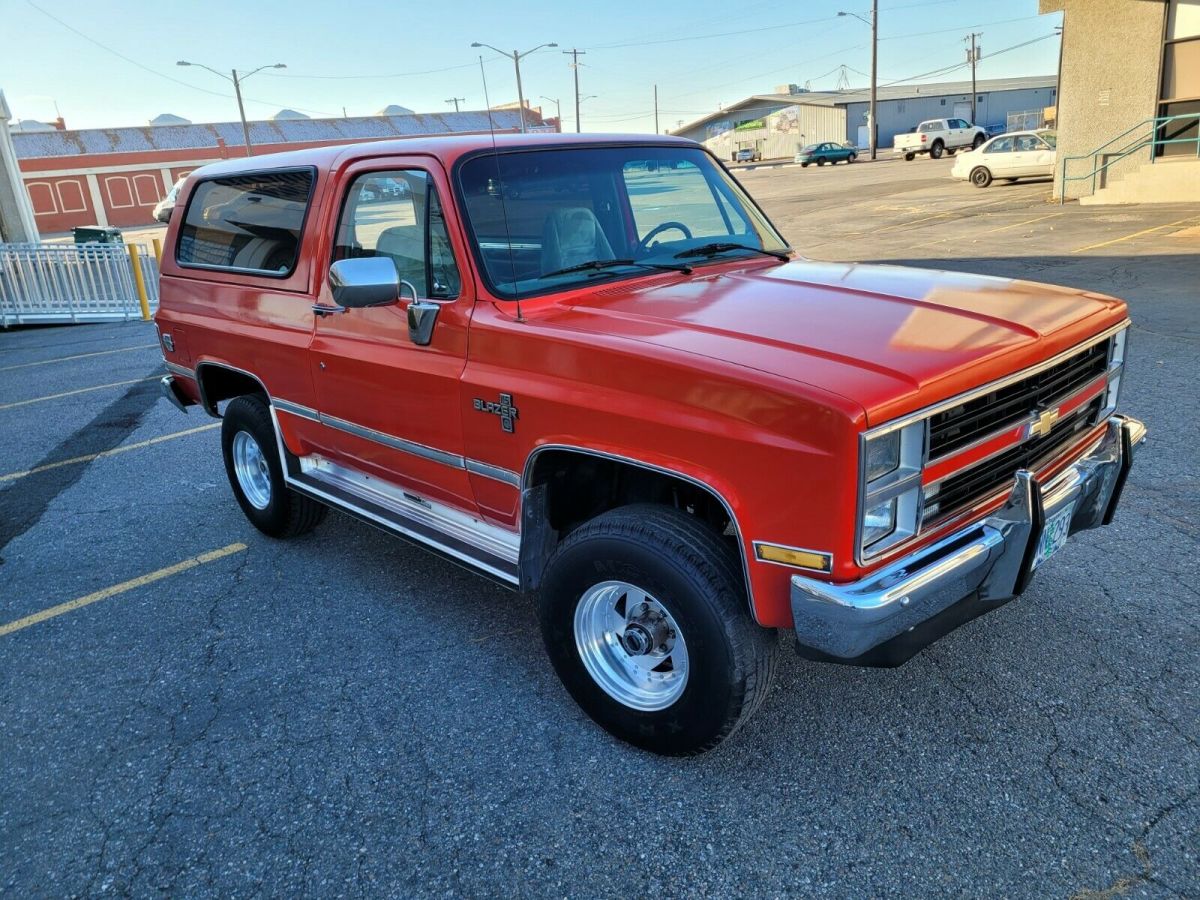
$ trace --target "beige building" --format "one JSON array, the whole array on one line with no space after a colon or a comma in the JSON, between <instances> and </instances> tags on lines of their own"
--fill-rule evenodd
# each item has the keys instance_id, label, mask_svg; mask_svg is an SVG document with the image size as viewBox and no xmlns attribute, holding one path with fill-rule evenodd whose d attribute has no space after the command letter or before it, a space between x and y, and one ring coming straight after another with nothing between
<instances>
[{"instance_id":1,"label":"beige building","mask_svg":"<svg viewBox=\"0 0 1200 900\"><path fill-rule=\"evenodd\" d=\"M1200 199L1200 0L1039 0L1041 13L1063 12L1064 20L1057 112L1059 169L1055 181L1055 195L1090 202L1164 202Z\"/></svg>"}]
</instances>

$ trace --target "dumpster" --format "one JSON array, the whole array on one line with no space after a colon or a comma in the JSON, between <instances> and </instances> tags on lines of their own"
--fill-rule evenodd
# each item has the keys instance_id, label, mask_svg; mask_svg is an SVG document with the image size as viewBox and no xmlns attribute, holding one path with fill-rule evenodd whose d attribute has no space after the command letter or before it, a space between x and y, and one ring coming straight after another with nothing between
<instances>
[{"instance_id":1,"label":"dumpster","mask_svg":"<svg viewBox=\"0 0 1200 900\"><path fill-rule=\"evenodd\" d=\"M123 244L123 239L120 230L114 227L90 226L75 226L73 230L74 244L96 243L109 244Z\"/></svg>"}]
</instances>

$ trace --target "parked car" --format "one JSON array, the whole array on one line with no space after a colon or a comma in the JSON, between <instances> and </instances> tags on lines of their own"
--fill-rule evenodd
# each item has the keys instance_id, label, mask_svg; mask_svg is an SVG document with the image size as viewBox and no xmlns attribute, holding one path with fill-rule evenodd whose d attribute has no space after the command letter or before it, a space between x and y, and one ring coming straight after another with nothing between
<instances>
[{"instance_id":1,"label":"parked car","mask_svg":"<svg viewBox=\"0 0 1200 900\"><path fill-rule=\"evenodd\" d=\"M750 162L761 161L762 157L760 149L754 148L749 148L745 147L737 150L735 157L735 162Z\"/></svg>"},{"instance_id":2,"label":"parked car","mask_svg":"<svg viewBox=\"0 0 1200 900\"><path fill-rule=\"evenodd\" d=\"M806 146L798 151L793 160L806 168L811 162L821 167L827 163L832 164L842 161L849 163L854 162L857 158L856 148L852 145L844 145L831 142L825 142Z\"/></svg>"},{"instance_id":3,"label":"parked car","mask_svg":"<svg viewBox=\"0 0 1200 900\"><path fill-rule=\"evenodd\" d=\"M168 223L170 219L182 186L186 180L186 176L177 180L165 196L154 206L152 213L155 220L162 223Z\"/></svg>"},{"instance_id":4,"label":"parked car","mask_svg":"<svg viewBox=\"0 0 1200 900\"><path fill-rule=\"evenodd\" d=\"M1093 292L965 273L799 260L760 208L704 147L681 138L556 135L474 135L364 143L222 161L192 174L167 232L156 320L167 368L162 390L181 411L196 406L221 420L221 451L233 495L253 527L276 539L316 529L332 506L517 590L534 592L542 642L565 687L591 717L620 738L662 754L708 750L735 732L770 690L779 629L794 634L798 651L811 660L895 666L958 625L1019 595L1072 534L1110 522L1145 426L1116 413L1129 321L1125 303ZM410 204L362 203L388 177L410 184ZM300 553L323 557L331 579L345 562L341 543L306 542ZM401 586L420 579L403 558L378 562ZM181 530L221 527L198 519Z\"/></svg>"},{"instance_id":5,"label":"parked car","mask_svg":"<svg viewBox=\"0 0 1200 900\"><path fill-rule=\"evenodd\" d=\"M978 188L987 187L997 178L1012 182L1025 177L1053 177L1056 161L1056 133L1052 131L1027 131L1008 134L992 138L975 150L962 153L955 160L951 173L953 177L970 181Z\"/></svg>"},{"instance_id":6,"label":"parked car","mask_svg":"<svg viewBox=\"0 0 1200 900\"><path fill-rule=\"evenodd\" d=\"M928 120L920 123L913 132L895 135L893 149L894 155L903 155L905 159L911 161L918 155L927 154L934 159L939 159L944 154L952 155L956 150L979 147L987 138L986 129L958 118Z\"/></svg>"}]
</instances>

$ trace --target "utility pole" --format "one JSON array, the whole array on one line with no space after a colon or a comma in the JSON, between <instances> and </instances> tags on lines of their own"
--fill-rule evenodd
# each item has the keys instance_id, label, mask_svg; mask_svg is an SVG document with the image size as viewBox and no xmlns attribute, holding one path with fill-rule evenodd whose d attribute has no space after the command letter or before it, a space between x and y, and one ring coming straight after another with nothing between
<instances>
[{"instance_id":1,"label":"utility pole","mask_svg":"<svg viewBox=\"0 0 1200 900\"><path fill-rule=\"evenodd\" d=\"M572 61L569 65L574 71L575 110L576 114L576 132L581 133L580 115L579 65L578 56L583 55L587 53L574 48L568 51L563 51L563 54L572 56Z\"/></svg>"},{"instance_id":2,"label":"utility pole","mask_svg":"<svg viewBox=\"0 0 1200 900\"><path fill-rule=\"evenodd\" d=\"M514 64L518 97L518 108L520 119L520 133L524 134L527 130L526 115L525 116L526 106L520 70L520 61L522 57L528 56L545 47L557 48L558 44L553 42L541 44L527 51L521 52L515 50L511 52L504 51L489 44L478 42L473 42L470 47L475 48L486 47L512 60Z\"/></svg>"},{"instance_id":3,"label":"utility pole","mask_svg":"<svg viewBox=\"0 0 1200 900\"><path fill-rule=\"evenodd\" d=\"M454 105L455 111L457 114L459 111L459 102L465 102L466 97L453 97L444 101L445 103Z\"/></svg>"},{"instance_id":4,"label":"utility pole","mask_svg":"<svg viewBox=\"0 0 1200 900\"><path fill-rule=\"evenodd\" d=\"M657 86L655 83L654 88L654 111L655 131L656 135L660 133L659 125L658 102L658 97Z\"/></svg>"},{"instance_id":5,"label":"utility pole","mask_svg":"<svg viewBox=\"0 0 1200 900\"><path fill-rule=\"evenodd\" d=\"M972 90L971 98L972 124L976 124L976 116L977 112L976 108L977 94L976 72L977 64L981 54L981 49L975 40L983 35L980 33L971 33L964 40L970 41L970 47L967 54L968 60L971 66Z\"/></svg>"},{"instance_id":6,"label":"utility pole","mask_svg":"<svg viewBox=\"0 0 1200 900\"><path fill-rule=\"evenodd\" d=\"M872 14L871 19L872 41L871 84L869 111L869 137L870 159L875 160L877 156L878 131L877 120L877 69L878 47L878 0L872 0Z\"/></svg>"}]
</instances>

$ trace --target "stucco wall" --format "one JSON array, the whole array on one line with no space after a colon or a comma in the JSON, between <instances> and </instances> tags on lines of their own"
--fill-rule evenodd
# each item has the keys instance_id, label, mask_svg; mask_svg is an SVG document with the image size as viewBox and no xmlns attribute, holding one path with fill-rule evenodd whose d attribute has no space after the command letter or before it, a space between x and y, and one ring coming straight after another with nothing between
<instances>
[{"instance_id":1,"label":"stucco wall","mask_svg":"<svg viewBox=\"0 0 1200 900\"><path fill-rule=\"evenodd\" d=\"M1066 157L1090 153L1138 123L1156 115L1165 5L1159 0L1042 0L1041 12L1065 11L1058 117L1058 154L1060 170L1056 175L1055 194L1061 193L1061 161ZM1066 196L1070 198L1092 193L1089 180L1066 182ZM1140 153L1137 159L1130 158L1108 170L1109 178L1138 165L1144 159ZM1080 161L1069 164L1069 175L1090 172L1091 164Z\"/></svg>"}]
</instances>

